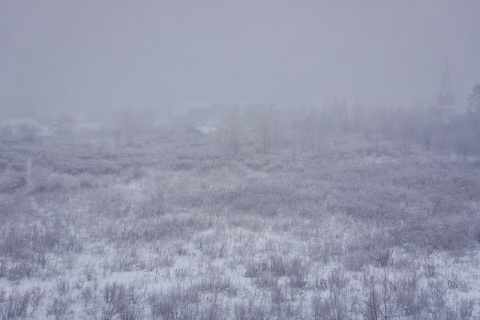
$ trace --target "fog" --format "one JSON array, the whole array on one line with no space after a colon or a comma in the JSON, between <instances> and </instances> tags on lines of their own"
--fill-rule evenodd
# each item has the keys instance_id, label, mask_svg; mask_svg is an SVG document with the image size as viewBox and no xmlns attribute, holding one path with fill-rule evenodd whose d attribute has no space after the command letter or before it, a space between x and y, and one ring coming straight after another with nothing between
<instances>
[{"instance_id":1,"label":"fog","mask_svg":"<svg viewBox=\"0 0 480 320\"><path fill-rule=\"evenodd\" d=\"M480 317L480 0L32 0L0 0L0 319L228 319L467 320Z\"/></svg>"},{"instance_id":2,"label":"fog","mask_svg":"<svg viewBox=\"0 0 480 320\"><path fill-rule=\"evenodd\" d=\"M464 110L473 85L479 82L480 68L480 2L476 0L454 1L439 0L413 1L273 1L269 0L223 1L22 1L0 0L0 110L6 115L58 113L108 113L115 109L143 107L173 107L192 101L235 102L261 102L291 105L313 103L327 103L337 99L367 104L399 106L416 104L428 106L434 102L447 61L450 67L457 108Z\"/></svg>"}]
</instances>

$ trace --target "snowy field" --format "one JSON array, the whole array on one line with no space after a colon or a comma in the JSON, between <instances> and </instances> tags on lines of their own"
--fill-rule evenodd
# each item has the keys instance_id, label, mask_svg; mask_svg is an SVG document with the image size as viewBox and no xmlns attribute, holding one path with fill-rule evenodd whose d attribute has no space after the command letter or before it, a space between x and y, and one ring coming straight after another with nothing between
<instances>
[{"instance_id":1,"label":"snowy field","mask_svg":"<svg viewBox=\"0 0 480 320\"><path fill-rule=\"evenodd\" d=\"M414 148L408 158L393 144L385 141L369 142L354 136L341 136L328 140L317 153L274 150L266 154L245 150L237 156L229 156L215 140L199 137L141 139L118 147L107 141L44 141L40 143L4 142L0 147L0 319L408 319L478 319L480 315L480 167L476 161L458 161L447 156Z\"/></svg>"}]
</instances>

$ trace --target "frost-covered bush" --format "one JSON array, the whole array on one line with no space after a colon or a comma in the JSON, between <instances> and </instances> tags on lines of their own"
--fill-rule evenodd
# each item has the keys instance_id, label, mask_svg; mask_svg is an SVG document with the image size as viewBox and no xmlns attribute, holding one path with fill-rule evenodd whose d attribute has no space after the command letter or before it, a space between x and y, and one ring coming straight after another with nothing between
<instances>
[{"instance_id":1,"label":"frost-covered bush","mask_svg":"<svg viewBox=\"0 0 480 320\"><path fill-rule=\"evenodd\" d=\"M123 320L138 320L143 319L143 308L140 302L140 296L137 291L137 288L132 284L128 286L124 284L115 282L111 283L107 283L103 289L103 304L102 319L112 319L116 317Z\"/></svg>"},{"instance_id":2,"label":"frost-covered bush","mask_svg":"<svg viewBox=\"0 0 480 320\"><path fill-rule=\"evenodd\" d=\"M48 254L55 253L55 254L78 253L82 250L82 245L78 240L77 235L71 235L68 230L61 225L64 223L57 218L50 221L43 221L32 225L28 228L23 227L9 228L9 224L3 226L6 232L0 235L0 260L5 258L5 273L7 278L13 281L18 281L25 277L30 278L39 274L40 270L44 269L47 265L48 259Z\"/></svg>"},{"instance_id":3,"label":"frost-covered bush","mask_svg":"<svg viewBox=\"0 0 480 320\"><path fill-rule=\"evenodd\" d=\"M254 278L254 283L261 287L272 287L276 285L279 277L285 276L289 267L288 263L281 256L277 255L271 255L270 259L248 264L246 266L246 271L244 275L245 277Z\"/></svg>"},{"instance_id":4,"label":"frost-covered bush","mask_svg":"<svg viewBox=\"0 0 480 320\"><path fill-rule=\"evenodd\" d=\"M231 297L237 296L237 288L233 284L229 278L221 274L219 270L213 267L201 280L197 285L197 289L201 292L213 295L214 300L220 293Z\"/></svg>"},{"instance_id":5,"label":"frost-covered bush","mask_svg":"<svg viewBox=\"0 0 480 320\"><path fill-rule=\"evenodd\" d=\"M286 186L281 186L266 184L265 182L252 180L245 184L234 186L230 186L227 188L206 190L199 192L200 197L199 204L209 206L216 208L224 208L228 207L230 211L244 213L251 213L266 217L275 217L280 212L290 210L294 211L304 199L296 190Z\"/></svg>"},{"instance_id":6,"label":"frost-covered bush","mask_svg":"<svg viewBox=\"0 0 480 320\"><path fill-rule=\"evenodd\" d=\"M58 320L65 319L65 317L69 308L69 303L67 300L60 298L54 298L52 302L48 308L47 307L47 311L46 315L49 316L53 316L55 320Z\"/></svg>"},{"instance_id":7,"label":"frost-covered bush","mask_svg":"<svg viewBox=\"0 0 480 320\"><path fill-rule=\"evenodd\" d=\"M194 319L198 317L198 311L199 313L198 305L200 302L200 296L199 289L195 286L180 286L180 285L164 293L160 292L153 292L148 299L150 307L150 314L153 319L163 320L184 319Z\"/></svg>"},{"instance_id":8,"label":"frost-covered bush","mask_svg":"<svg viewBox=\"0 0 480 320\"><path fill-rule=\"evenodd\" d=\"M350 315L348 302L351 302L349 298L343 294L339 294L339 293L335 291L329 293L327 297L315 296L311 302L313 319L318 320L345 320L350 319Z\"/></svg>"},{"instance_id":9,"label":"frost-covered bush","mask_svg":"<svg viewBox=\"0 0 480 320\"><path fill-rule=\"evenodd\" d=\"M266 320L270 318L272 313L272 306L268 303L264 301L257 301L252 298L240 302L235 304L234 309L234 319L239 320Z\"/></svg>"},{"instance_id":10,"label":"frost-covered bush","mask_svg":"<svg viewBox=\"0 0 480 320\"><path fill-rule=\"evenodd\" d=\"M22 262L14 264L13 264L7 269L6 274L6 278L11 281L17 283L24 278L32 278L38 271L38 266L29 262Z\"/></svg>"},{"instance_id":11,"label":"frost-covered bush","mask_svg":"<svg viewBox=\"0 0 480 320\"><path fill-rule=\"evenodd\" d=\"M323 286L324 287L326 287L332 291L337 291L342 290L346 288L350 281L350 278L347 276L345 271L338 268L332 270Z\"/></svg>"},{"instance_id":12,"label":"frost-covered bush","mask_svg":"<svg viewBox=\"0 0 480 320\"><path fill-rule=\"evenodd\" d=\"M8 169L0 174L0 194L12 194L19 191L27 185L27 179L25 174L12 169Z\"/></svg>"},{"instance_id":13,"label":"frost-covered bush","mask_svg":"<svg viewBox=\"0 0 480 320\"><path fill-rule=\"evenodd\" d=\"M0 290L0 319L4 320L17 319L24 319L31 315L35 313L43 299L44 293L37 287L30 290L27 290L22 293L15 291L8 294Z\"/></svg>"},{"instance_id":14,"label":"frost-covered bush","mask_svg":"<svg viewBox=\"0 0 480 320\"><path fill-rule=\"evenodd\" d=\"M109 270L113 272L127 272L135 270L141 270L145 268L145 262L138 254L136 248L131 249L117 252L116 254L104 267Z\"/></svg>"},{"instance_id":15,"label":"frost-covered bush","mask_svg":"<svg viewBox=\"0 0 480 320\"><path fill-rule=\"evenodd\" d=\"M35 167L30 167L27 177L28 187L28 192L31 194L37 194L53 192L57 192L61 191L64 187L64 183L62 177L59 176L50 171L45 168Z\"/></svg>"},{"instance_id":16,"label":"frost-covered bush","mask_svg":"<svg viewBox=\"0 0 480 320\"><path fill-rule=\"evenodd\" d=\"M286 275L288 279L288 283L290 287L295 288L305 288L308 283L308 279L310 271L310 265L304 261L299 258L295 258L287 264Z\"/></svg>"}]
</instances>

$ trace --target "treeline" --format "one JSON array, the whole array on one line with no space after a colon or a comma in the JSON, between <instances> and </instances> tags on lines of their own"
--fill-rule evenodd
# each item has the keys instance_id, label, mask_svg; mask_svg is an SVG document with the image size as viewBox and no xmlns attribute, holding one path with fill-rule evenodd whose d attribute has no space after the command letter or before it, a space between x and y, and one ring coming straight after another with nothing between
<instances>
[{"instance_id":1,"label":"treeline","mask_svg":"<svg viewBox=\"0 0 480 320\"><path fill-rule=\"evenodd\" d=\"M333 138L342 135L357 135L372 143L374 147L373 152L380 152L381 141L392 141L403 156L409 157L416 148L455 156L460 160L465 161L480 154L480 84L475 86L469 100L466 112L460 113L440 108L419 106L405 107L368 106L356 103L336 102L321 106L316 105L306 106L279 107L273 104L263 105L213 107L193 112L183 116L168 114L159 115L154 109L148 108L123 109L113 113L109 120L98 125L93 130L85 123L83 129L71 116L63 116L47 121L35 123L24 123L16 126L0 125L0 137L4 140L19 140L27 142L38 142L42 136L56 137L93 136L112 137L117 145L132 144L141 137L150 136L167 136L174 140L194 135L213 136L212 141L221 145L227 154L235 155L254 152L266 154L281 150L290 150L293 158L302 153L307 153L317 156L325 155ZM207 133L196 130L196 126L204 126L209 125Z\"/></svg>"},{"instance_id":2,"label":"treeline","mask_svg":"<svg viewBox=\"0 0 480 320\"><path fill-rule=\"evenodd\" d=\"M480 97L480 93L474 93L470 97L469 107L466 113L458 114L437 108L416 106L407 108L394 108L363 106L359 104L335 103L321 107L316 106L302 107L280 108L273 105L265 106L258 105L242 108L232 108L225 120L225 132L221 137L228 151L235 155L247 149L253 147L257 152L267 154L275 150L289 148L294 157L300 152L306 152L320 156L325 150L332 137L344 134L353 134L361 136L378 147L380 142L384 140L393 141L403 156L409 157L415 148L422 148L426 151L435 151L447 155L454 155L458 158L465 161L480 154ZM476 90L480 92L480 84Z\"/></svg>"}]
</instances>

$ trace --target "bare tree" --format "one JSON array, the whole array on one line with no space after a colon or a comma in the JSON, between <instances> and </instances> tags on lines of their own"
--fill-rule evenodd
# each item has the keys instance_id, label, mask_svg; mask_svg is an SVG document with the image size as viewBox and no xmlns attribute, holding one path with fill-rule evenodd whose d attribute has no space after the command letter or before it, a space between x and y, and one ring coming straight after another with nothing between
<instances>
[{"instance_id":1,"label":"bare tree","mask_svg":"<svg viewBox=\"0 0 480 320\"><path fill-rule=\"evenodd\" d=\"M455 152L458 159L462 158L465 163L467 161L471 145L471 141L472 133L471 127L466 120L462 118L457 118L453 123L454 147Z\"/></svg>"},{"instance_id":2,"label":"bare tree","mask_svg":"<svg viewBox=\"0 0 480 320\"><path fill-rule=\"evenodd\" d=\"M476 147L478 153L480 150L480 83L474 86L472 94L469 97L468 111L468 116L475 135L475 143L474 147Z\"/></svg>"},{"instance_id":3,"label":"bare tree","mask_svg":"<svg viewBox=\"0 0 480 320\"><path fill-rule=\"evenodd\" d=\"M228 143L231 150L234 155L238 154L240 150L241 123L239 108L237 105L229 110L227 114L226 121L228 128Z\"/></svg>"},{"instance_id":4,"label":"bare tree","mask_svg":"<svg viewBox=\"0 0 480 320\"><path fill-rule=\"evenodd\" d=\"M403 110L399 110L398 117L399 115L400 123L399 133L400 145L400 150L405 157L409 157L411 154L416 134L417 126L416 122L416 118L412 112L404 113Z\"/></svg>"},{"instance_id":5,"label":"bare tree","mask_svg":"<svg viewBox=\"0 0 480 320\"><path fill-rule=\"evenodd\" d=\"M480 112L480 84L476 84L473 89L472 91L473 91L469 96L468 112L471 113L475 114L479 114Z\"/></svg>"},{"instance_id":6,"label":"bare tree","mask_svg":"<svg viewBox=\"0 0 480 320\"><path fill-rule=\"evenodd\" d=\"M266 154L269 152L271 145L271 138L273 126L271 114L276 110L274 106L267 107L263 106L253 106L248 109L248 117L250 122L253 126L253 129L259 140L260 144L260 149L262 153Z\"/></svg>"}]
</instances>

